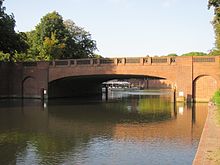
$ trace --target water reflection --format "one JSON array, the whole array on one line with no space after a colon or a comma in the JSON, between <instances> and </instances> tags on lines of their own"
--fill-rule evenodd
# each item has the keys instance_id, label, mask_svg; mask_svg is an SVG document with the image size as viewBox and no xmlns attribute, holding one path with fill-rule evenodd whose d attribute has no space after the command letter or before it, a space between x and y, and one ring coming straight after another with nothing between
<instances>
[{"instance_id":1,"label":"water reflection","mask_svg":"<svg viewBox=\"0 0 220 165\"><path fill-rule=\"evenodd\" d=\"M174 107L168 97L137 95L132 95L125 97L119 97L106 102L90 100L59 100L49 101L46 107L39 101L31 101L23 102L23 107L19 101L0 100L0 106L0 164L127 164L161 164L163 161L166 164L178 164L181 160L181 164L191 164L196 150L207 113L207 104L201 104L192 105L178 104Z\"/></svg>"}]
</instances>

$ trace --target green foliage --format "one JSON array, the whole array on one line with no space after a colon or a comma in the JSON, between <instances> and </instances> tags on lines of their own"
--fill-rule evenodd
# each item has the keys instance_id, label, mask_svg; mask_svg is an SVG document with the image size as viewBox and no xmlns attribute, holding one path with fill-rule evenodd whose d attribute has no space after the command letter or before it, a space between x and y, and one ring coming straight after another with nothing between
<instances>
[{"instance_id":1,"label":"green foliage","mask_svg":"<svg viewBox=\"0 0 220 165\"><path fill-rule=\"evenodd\" d=\"M7 62L11 61L16 62L21 62L26 61L24 62L30 61L34 61L34 59L32 55L31 54L23 53L18 53L16 50L13 56L12 58L11 55L8 53L3 53L1 50L0 52L0 61Z\"/></svg>"},{"instance_id":2,"label":"green foliage","mask_svg":"<svg viewBox=\"0 0 220 165\"><path fill-rule=\"evenodd\" d=\"M1 50L0 53L0 61L2 61L6 62L10 60L10 54L8 53L3 53Z\"/></svg>"},{"instance_id":3,"label":"green foliage","mask_svg":"<svg viewBox=\"0 0 220 165\"><path fill-rule=\"evenodd\" d=\"M209 8L214 7L215 14L214 18L212 22L214 28L215 34L215 49L220 50L220 7L219 9L220 5L220 0L209 0L208 3L208 8L211 9Z\"/></svg>"},{"instance_id":4,"label":"green foliage","mask_svg":"<svg viewBox=\"0 0 220 165\"><path fill-rule=\"evenodd\" d=\"M31 62L35 61L35 59L32 54L25 53L21 53L15 52L15 53L12 60L15 62Z\"/></svg>"},{"instance_id":5,"label":"green foliage","mask_svg":"<svg viewBox=\"0 0 220 165\"><path fill-rule=\"evenodd\" d=\"M188 53L180 55L182 56L206 56L208 54L201 52L190 52Z\"/></svg>"},{"instance_id":6,"label":"green foliage","mask_svg":"<svg viewBox=\"0 0 220 165\"><path fill-rule=\"evenodd\" d=\"M94 58L104 58L102 56L98 54L94 54L93 57Z\"/></svg>"},{"instance_id":7,"label":"green foliage","mask_svg":"<svg viewBox=\"0 0 220 165\"><path fill-rule=\"evenodd\" d=\"M35 30L30 32L26 33L28 39L28 43L30 46L28 53L34 55L36 60L48 60L59 59L80 58L84 58L93 57L94 53L93 53L96 49L96 43L91 38L91 34L80 27L76 26L74 22L70 20L64 21L63 20L61 15L54 11L55 12L49 13L42 18L40 23L37 25Z\"/></svg>"},{"instance_id":8,"label":"green foliage","mask_svg":"<svg viewBox=\"0 0 220 165\"><path fill-rule=\"evenodd\" d=\"M68 32L66 45L65 56L64 58L83 58L94 57L94 53L93 52L97 49L96 47L96 43L95 41L91 39L91 34L83 29L84 28L79 27L71 20L67 20L63 22Z\"/></svg>"},{"instance_id":9,"label":"green foliage","mask_svg":"<svg viewBox=\"0 0 220 165\"><path fill-rule=\"evenodd\" d=\"M217 91L216 91L213 97L213 101L218 105L220 105L220 90L219 90Z\"/></svg>"},{"instance_id":10,"label":"green foliage","mask_svg":"<svg viewBox=\"0 0 220 165\"><path fill-rule=\"evenodd\" d=\"M212 8L212 6L216 8L220 6L220 0L209 0L208 2L208 6L209 10L211 6Z\"/></svg>"},{"instance_id":11,"label":"green foliage","mask_svg":"<svg viewBox=\"0 0 220 165\"><path fill-rule=\"evenodd\" d=\"M214 49L207 55L212 56L219 56L220 54L220 50L216 49Z\"/></svg>"},{"instance_id":12,"label":"green foliage","mask_svg":"<svg viewBox=\"0 0 220 165\"><path fill-rule=\"evenodd\" d=\"M160 100L157 98L152 97L151 99L140 99L139 102L139 106L138 106L140 113L154 113L156 112L158 114L163 114L161 113L169 114L171 109L171 105L170 101L166 100L167 99Z\"/></svg>"},{"instance_id":13,"label":"green foliage","mask_svg":"<svg viewBox=\"0 0 220 165\"><path fill-rule=\"evenodd\" d=\"M9 15L5 13L5 7L2 6L3 2L4 1L0 1L0 40L0 51L4 52L5 53L10 53L10 57L11 59L15 52L15 51L20 52L24 52L27 50L28 46L25 39L25 35L22 33L16 33L14 29L15 25L15 21L14 16L13 14Z\"/></svg>"},{"instance_id":14,"label":"green foliage","mask_svg":"<svg viewBox=\"0 0 220 165\"><path fill-rule=\"evenodd\" d=\"M83 58L96 57L93 52L97 49L95 41L91 39L91 34L82 28L77 26L73 21L69 20L64 22L62 16L55 11L47 14L43 17L41 19L40 23L36 26L35 30L29 32L23 33L16 33L14 30L15 24L15 20L13 14L9 15L5 13L5 7L3 7L3 0L0 0L0 52L0 61L8 61L8 60L17 62L18 61L26 61L45 60L47 61L55 59Z\"/></svg>"},{"instance_id":15,"label":"green foliage","mask_svg":"<svg viewBox=\"0 0 220 165\"><path fill-rule=\"evenodd\" d=\"M166 56L179 56L177 54L173 53L169 54Z\"/></svg>"},{"instance_id":16,"label":"green foliage","mask_svg":"<svg viewBox=\"0 0 220 165\"><path fill-rule=\"evenodd\" d=\"M63 55L62 52L64 52L66 36L66 30L64 26L62 17L56 12L51 12L53 13L49 13L42 18L40 23L37 25L35 30L28 33L27 34L28 38L30 47L29 53L34 55L36 60L45 60L58 59Z\"/></svg>"}]
</instances>

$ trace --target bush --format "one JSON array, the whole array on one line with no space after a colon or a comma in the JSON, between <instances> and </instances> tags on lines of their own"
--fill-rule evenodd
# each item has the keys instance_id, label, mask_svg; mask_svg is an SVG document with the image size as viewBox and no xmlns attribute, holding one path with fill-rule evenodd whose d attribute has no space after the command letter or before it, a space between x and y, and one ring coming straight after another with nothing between
<instances>
[{"instance_id":1,"label":"bush","mask_svg":"<svg viewBox=\"0 0 220 165\"><path fill-rule=\"evenodd\" d=\"M8 53L3 53L1 50L0 53L0 61L4 61L5 62L10 61L10 54Z\"/></svg>"},{"instance_id":2,"label":"bush","mask_svg":"<svg viewBox=\"0 0 220 165\"><path fill-rule=\"evenodd\" d=\"M220 105L220 90L219 90L217 91L216 91L213 97L213 101L218 105Z\"/></svg>"}]
</instances>

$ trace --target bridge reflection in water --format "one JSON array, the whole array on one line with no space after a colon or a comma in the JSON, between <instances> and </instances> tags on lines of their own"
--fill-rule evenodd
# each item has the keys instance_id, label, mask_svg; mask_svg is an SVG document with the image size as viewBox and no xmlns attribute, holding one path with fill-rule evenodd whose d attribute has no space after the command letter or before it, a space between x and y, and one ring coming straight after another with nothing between
<instances>
[{"instance_id":1,"label":"bridge reflection in water","mask_svg":"<svg viewBox=\"0 0 220 165\"><path fill-rule=\"evenodd\" d=\"M7 102L1 99L0 118L0 158L1 156L0 164L103 164L159 164L165 160L169 164L176 164L181 161L184 164L191 164L194 157L207 113L207 104L196 104L192 106L183 104L178 104L174 107L166 96L131 95L127 97L123 97L102 102L98 101L72 100L56 100L50 101L48 107L37 106L38 102L35 100L36 105L29 100L24 102L24 106L19 106L20 102L11 101Z\"/></svg>"}]
</instances>

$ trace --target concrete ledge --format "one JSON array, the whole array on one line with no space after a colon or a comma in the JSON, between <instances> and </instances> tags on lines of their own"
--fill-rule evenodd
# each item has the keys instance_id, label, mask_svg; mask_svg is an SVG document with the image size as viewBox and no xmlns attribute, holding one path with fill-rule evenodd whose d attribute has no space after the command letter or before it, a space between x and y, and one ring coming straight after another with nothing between
<instances>
[{"instance_id":1,"label":"concrete ledge","mask_svg":"<svg viewBox=\"0 0 220 165\"><path fill-rule=\"evenodd\" d=\"M208 111L207 117L203 130L200 140L199 144L193 163L193 165L216 165L220 164L220 125L216 123L218 122L216 120L217 108L215 107L210 107Z\"/></svg>"}]
</instances>

